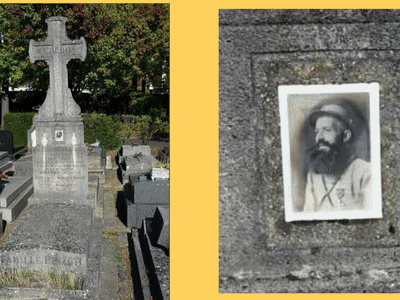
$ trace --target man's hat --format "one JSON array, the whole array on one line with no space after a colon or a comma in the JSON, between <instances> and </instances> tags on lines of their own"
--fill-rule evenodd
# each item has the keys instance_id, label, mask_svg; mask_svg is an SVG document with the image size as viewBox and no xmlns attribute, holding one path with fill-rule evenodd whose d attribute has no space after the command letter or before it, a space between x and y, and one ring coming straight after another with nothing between
<instances>
[{"instance_id":1,"label":"man's hat","mask_svg":"<svg viewBox=\"0 0 400 300\"><path fill-rule=\"evenodd\" d=\"M360 115L357 111L353 104L347 101L342 101L341 103L329 104L325 104L315 111L310 115L310 123L312 127L315 127L315 124L318 118L322 116L330 116L335 118L343 123L354 135L358 135L359 130L362 123L361 121L362 119Z\"/></svg>"}]
</instances>

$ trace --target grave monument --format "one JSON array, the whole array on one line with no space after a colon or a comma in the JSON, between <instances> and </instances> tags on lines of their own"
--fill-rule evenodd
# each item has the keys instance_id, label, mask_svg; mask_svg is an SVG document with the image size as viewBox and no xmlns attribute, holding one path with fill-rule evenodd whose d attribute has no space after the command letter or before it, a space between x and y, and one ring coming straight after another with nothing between
<instances>
[{"instance_id":1,"label":"grave monument","mask_svg":"<svg viewBox=\"0 0 400 300\"><path fill-rule=\"evenodd\" d=\"M99 262L101 243L101 216L95 213L96 196L88 193L88 152L84 142L84 128L80 115L80 109L73 99L67 84L67 62L71 59L85 60L86 46L84 38L77 40L70 40L66 35L65 25L67 17L52 17L46 20L48 27L48 37L42 42L30 41L29 50L31 61L45 60L49 64L50 74L50 86L45 101L34 119L30 137L32 145L34 195L29 199L27 208L23 215L16 223L12 231L0 249L0 268L12 269L18 267L29 270L56 270L73 272L83 278L83 289L91 291L93 298L96 298L99 274Z\"/></svg>"},{"instance_id":2,"label":"grave monument","mask_svg":"<svg viewBox=\"0 0 400 300\"><path fill-rule=\"evenodd\" d=\"M80 113L80 109L74 100L68 85L67 63L71 59L79 59L83 61L86 56L86 44L84 38L77 40L71 40L66 36L65 25L67 18L63 17L52 17L46 20L48 27L48 37L42 42L30 41L29 48L29 54L32 63L43 59L48 63L50 72L50 86L45 100L38 113L33 120L33 130L31 134L33 151L33 166L34 196L30 203L46 202L53 203L67 203L88 205L87 199L88 179L88 158L87 149L84 143L84 128Z\"/></svg>"}]
</instances>

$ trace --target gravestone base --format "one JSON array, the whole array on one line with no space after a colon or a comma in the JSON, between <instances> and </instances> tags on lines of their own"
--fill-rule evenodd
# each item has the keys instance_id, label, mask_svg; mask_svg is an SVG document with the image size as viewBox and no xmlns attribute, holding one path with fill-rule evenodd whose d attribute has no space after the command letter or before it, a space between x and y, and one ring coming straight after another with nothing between
<instances>
[{"instance_id":1,"label":"gravestone base","mask_svg":"<svg viewBox=\"0 0 400 300\"><path fill-rule=\"evenodd\" d=\"M52 270L57 271L69 271L81 276L86 274L87 255L93 218L93 208L85 206L74 206L66 204L47 204L45 205L35 205L29 206L22 217L17 223L1 248L0 259L0 268L7 269L11 269L19 267L33 271L43 270L48 271Z\"/></svg>"}]
</instances>

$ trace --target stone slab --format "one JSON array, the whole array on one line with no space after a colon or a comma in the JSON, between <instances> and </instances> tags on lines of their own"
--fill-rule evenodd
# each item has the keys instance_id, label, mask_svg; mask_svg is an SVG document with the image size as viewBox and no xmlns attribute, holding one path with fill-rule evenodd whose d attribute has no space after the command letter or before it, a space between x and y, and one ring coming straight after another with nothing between
<instances>
[{"instance_id":1,"label":"stone slab","mask_svg":"<svg viewBox=\"0 0 400 300\"><path fill-rule=\"evenodd\" d=\"M14 199L20 195L22 191L24 191L27 187L29 185L32 183L32 177L9 177L7 181L4 183L4 187L0 195L0 207L3 208L7 207L11 203L15 200Z\"/></svg>"},{"instance_id":2,"label":"stone slab","mask_svg":"<svg viewBox=\"0 0 400 300\"><path fill-rule=\"evenodd\" d=\"M135 183L139 182L148 181L150 180L149 177L148 173L139 172L135 172L133 173L129 173L129 183L132 187Z\"/></svg>"},{"instance_id":3,"label":"stone slab","mask_svg":"<svg viewBox=\"0 0 400 300\"><path fill-rule=\"evenodd\" d=\"M10 161L4 165L0 166L0 172L4 172L10 169L10 167L11 169L13 165L11 161Z\"/></svg>"},{"instance_id":4,"label":"stone slab","mask_svg":"<svg viewBox=\"0 0 400 300\"><path fill-rule=\"evenodd\" d=\"M125 198L125 208L127 212L127 227L130 228L141 228L142 226L143 220L146 218L151 218L153 217L157 207L160 206L167 206L169 205L157 204L145 204L141 203L137 204L133 203L128 199Z\"/></svg>"},{"instance_id":5,"label":"stone slab","mask_svg":"<svg viewBox=\"0 0 400 300\"><path fill-rule=\"evenodd\" d=\"M133 201L137 204L141 203L148 204L169 204L170 200L169 193L170 192L169 185L169 180L160 180L158 181L150 181L138 182L134 184L134 197Z\"/></svg>"},{"instance_id":6,"label":"stone slab","mask_svg":"<svg viewBox=\"0 0 400 300\"><path fill-rule=\"evenodd\" d=\"M133 156L125 157L123 163L122 162L122 167L126 172L145 171L149 172L151 168L151 166L157 163L157 160L151 155L141 155L143 156L135 157Z\"/></svg>"},{"instance_id":7,"label":"stone slab","mask_svg":"<svg viewBox=\"0 0 400 300\"><path fill-rule=\"evenodd\" d=\"M120 150L120 154L122 157L126 157L135 155L141 153L143 154L141 155L151 155L151 153L150 146L142 145L135 146L127 145L123 145Z\"/></svg>"},{"instance_id":8,"label":"stone slab","mask_svg":"<svg viewBox=\"0 0 400 300\"><path fill-rule=\"evenodd\" d=\"M132 278L134 289L134 295L135 299L151 299L150 286L149 288L150 281L148 275L144 258L142 252L141 244L140 240L142 239L142 232L140 235L138 229L132 229L131 234L131 239L129 239L129 246L131 255L133 278Z\"/></svg>"},{"instance_id":9,"label":"stone slab","mask_svg":"<svg viewBox=\"0 0 400 300\"><path fill-rule=\"evenodd\" d=\"M2 212L0 212L0 237L2 237L4 232L3 229L4 229L3 226L3 221Z\"/></svg>"},{"instance_id":10,"label":"stone slab","mask_svg":"<svg viewBox=\"0 0 400 300\"><path fill-rule=\"evenodd\" d=\"M87 150L86 146L75 146L61 145L59 146L37 146L33 148L33 178L35 190L34 197L38 203L68 203L80 205L95 205L87 201L88 187Z\"/></svg>"},{"instance_id":11,"label":"stone slab","mask_svg":"<svg viewBox=\"0 0 400 300\"><path fill-rule=\"evenodd\" d=\"M101 217L95 218L91 227L89 244L88 249L87 265L86 274L83 284L82 289L91 291L91 295L93 299L99 299L100 274L101 260L102 252L101 254L102 238L102 215Z\"/></svg>"},{"instance_id":12,"label":"stone slab","mask_svg":"<svg viewBox=\"0 0 400 300\"><path fill-rule=\"evenodd\" d=\"M144 226L144 230L138 230L141 238L141 247L144 258L145 256L146 266L147 272L150 283L150 289L154 300L155 299L169 299L170 272L169 259L169 252L166 253L164 250L157 246L152 245L150 228L152 220L146 219Z\"/></svg>"},{"instance_id":13,"label":"stone slab","mask_svg":"<svg viewBox=\"0 0 400 300\"><path fill-rule=\"evenodd\" d=\"M92 147L92 151L88 151L88 167L89 171L91 170L95 170L99 169L104 168L104 158L105 153L104 148L100 147Z\"/></svg>"},{"instance_id":14,"label":"stone slab","mask_svg":"<svg viewBox=\"0 0 400 300\"><path fill-rule=\"evenodd\" d=\"M93 209L87 206L79 206L64 204L48 204L46 205L37 205L29 206L23 215L18 221L10 234L0 248L0 268L6 269L20 267L30 270L38 270L42 269L47 270L71 271L81 275L86 275L88 244L90 237L92 221Z\"/></svg>"},{"instance_id":15,"label":"stone slab","mask_svg":"<svg viewBox=\"0 0 400 300\"><path fill-rule=\"evenodd\" d=\"M7 300L19 300L24 299L28 300L35 299L57 299L80 300L85 300L92 299L90 291L86 290L61 290L47 289L31 288L9 287L2 287L0 290L0 299Z\"/></svg>"},{"instance_id":16,"label":"stone slab","mask_svg":"<svg viewBox=\"0 0 400 300\"><path fill-rule=\"evenodd\" d=\"M170 243L170 212L169 207L164 207L161 206L157 207L154 215L151 221L150 225L152 234L154 235L154 239L157 244L166 248L167 249L169 249Z\"/></svg>"},{"instance_id":17,"label":"stone slab","mask_svg":"<svg viewBox=\"0 0 400 300\"><path fill-rule=\"evenodd\" d=\"M220 292L341 292L345 290L362 292L372 290L360 281L363 277L355 271L353 276L322 280L310 277L296 281L285 279L288 273L278 273L282 267L303 270L298 262L320 268L330 261L333 271L337 265L342 264L342 270L381 262L380 268L388 270L398 263L395 256L386 255L384 263L378 252L392 247L393 253L399 250L398 198L400 177L398 172L399 142L400 133L398 110L400 45L398 28L400 15L398 10L383 11L372 10L220 10L219 47L220 51L219 68L219 185L219 232L220 280ZM279 117L278 85L340 84L380 82L380 121L382 180L384 218L377 220L360 220L284 222L284 192L282 168L281 129ZM324 246L332 247L332 252L317 260L315 254ZM369 257L362 262L347 260L349 248L355 249L354 257ZM284 258L277 253L286 248L295 248ZM300 249L308 249L308 255L295 256ZM271 276L274 271L279 277ZM384 287L390 291L390 284Z\"/></svg>"},{"instance_id":18,"label":"stone slab","mask_svg":"<svg viewBox=\"0 0 400 300\"><path fill-rule=\"evenodd\" d=\"M8 152L6 151L0 151L0 160L1 160L8 157Z\"/></svg>"},{"instance_id":19,"label":"stone slab","mask_svg":"<svg viewBox=\"0 0 400 300\"><path fill-rule=\"evenodd\" d=\"M10 155L12 155L14 153L13 140L13 136L11 131L5 130L0 130L0 151L5 152L6 152Z\"/></svg>"},{"instance_id":20,"label":"stone slab","mask_svg":"<svg viewBox=\"0 0 400 300\"><path fill-rule=\"evenodd\" d=\"M21 193L10 205L4 208L0 208L0 212L4 213L3 214L3 219L8 222L13 222L27 205L29 197L33 194L33 186L34 185L30 184Z\"/></svg>"},{"instance_id":21,"label":"stone slab","mask_svg":"<svg viewBox=\"0 0 400 300\"><path fill-rule=\"evenodd\" d=\"M7 164L10 160L8 153L9 152L1 151L0 152L0 166L3 166Z\"/></svg>"},{"instance_id":22,"label":"stone slab","mask_svg":"<svg viewBox=\"0 0 400 300\"><path fill-rule=\"evenodd\" d=\"M13 164L14 168L14 176L20 176L25 177L30 176L28 177L33 177L33 164L32 160L26 160L22 161L18 160Z\"/></svg>"},{"instance_id":23,"label":"stone slab","mask_svg":"<svg viewBox=\"0 0 400 300\"><path fill-rule=\"evenodd\" d=\"M169 179L169 169L161 168L151 168L150 175L152 180Z\"/></svg>"}]
</instances>

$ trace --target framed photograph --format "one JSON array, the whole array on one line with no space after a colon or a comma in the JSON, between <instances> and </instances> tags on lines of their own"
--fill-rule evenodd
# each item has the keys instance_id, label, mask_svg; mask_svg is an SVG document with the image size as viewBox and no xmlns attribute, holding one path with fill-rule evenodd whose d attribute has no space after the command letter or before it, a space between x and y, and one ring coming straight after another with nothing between
<instances>
[{"instance_id":1,"label":"framed photograph","mask_svg":"<svg viewBox=\"0 0 400 300\"><path fill-rule=\"evenodd\" d=\"M379 83L359 84L293 86L278 86L281 123L285 208L285 221L347 219L382 218L380 154L379 91Z\"/></svg>"}]
</instances>

